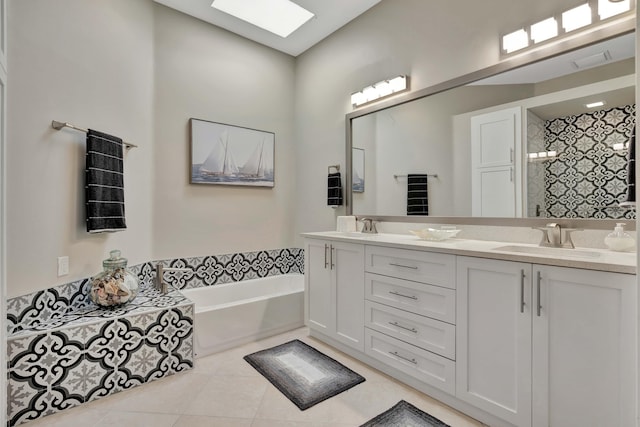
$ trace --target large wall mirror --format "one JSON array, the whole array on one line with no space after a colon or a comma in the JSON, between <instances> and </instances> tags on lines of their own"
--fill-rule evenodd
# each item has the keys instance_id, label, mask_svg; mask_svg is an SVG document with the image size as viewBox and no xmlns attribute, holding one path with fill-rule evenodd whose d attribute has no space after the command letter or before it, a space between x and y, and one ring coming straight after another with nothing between
<instances>
[{"instance_id":1,"label":"large wall mirror","mask_svg":"<svg viewBox=\"0 0 640 427\"><path fill-rule=\"evenodd\" d=\"M438 217L635 219L635 210L622 204L627 198L629 142L635 130L635 33L631 32L591 43L587 46L445 90L381 105L347 115L347 140L348 178L354 185L347 185L348 211L353 214L404 218L407 214L409 175L427 175L428 215ZM603 101L602 106L587 105Z\"/></svg>"}]
</instances>

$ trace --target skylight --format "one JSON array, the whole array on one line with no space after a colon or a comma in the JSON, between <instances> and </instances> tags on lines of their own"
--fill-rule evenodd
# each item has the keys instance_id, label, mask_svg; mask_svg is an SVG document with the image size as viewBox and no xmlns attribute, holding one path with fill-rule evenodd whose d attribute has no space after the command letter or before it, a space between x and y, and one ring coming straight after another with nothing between
<instances>
[{"instance_id":1,"label":"skylight","mask_svg":"<svg viewBox=\"0 0 640 427\"><path fill-rule=\"evenodd\" d=\"M288 36L312 18L314 14L289 0L214 0L211 6L221 11L236 17L277 35L284 38Z\"/></svg>"}]
</instances>

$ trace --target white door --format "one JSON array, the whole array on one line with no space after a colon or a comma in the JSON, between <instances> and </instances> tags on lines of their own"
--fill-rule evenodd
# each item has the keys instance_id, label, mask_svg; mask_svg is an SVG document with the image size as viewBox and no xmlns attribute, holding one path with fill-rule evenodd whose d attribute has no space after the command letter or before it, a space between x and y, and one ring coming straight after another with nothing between
<instances>
[{"instance_id":1,"label":"white door","mask_svg":"<svg viewBox=\"0 0 640 427\"><path fill-rule=\"evenodd\" d=\"M516 216L515 190L514 179L514 166L500 166L502 167L482 168L477 169L476 174L477 194L474 193L478 198L474 216L493 217L512 217Z\"/></svg>"},{"instance_id":2,"label":"white door","mask_svg":"<svg viewBox=\"0 0 640 427\"><path fill-rule=\"evenodd\" d=\"M635 358L636 321L635 316L635 275L618 274L558 267L534 266L533 367L534 427L626 427L635 425L635 381L636 377Z\"/></svg>"},{"instance_id":3,"label":"white door","mask_svg":"<svg viewBox=\"0 0 640 427\"><path fill-rule=\"evenodd\" d=\"M335 284L335 338L357 350L364 351L364 245L332 242L331 247L331 258Z\"/></svg>"},{"instance_id":4,"label":"white door","mask_svg":"<svg viewBox=\"0 0 640 427\"><path fill-rule=\"evenodd\" d=\"M331 308L333 294L332 287L332 272L330 268L330 242L325 240L305 239L305 318L307 326L311 328L322 332L328 335L334 328L333 319Z\"/></svg>"},{"instance_id":5,"label":"white door","mask_svg":"<svg viewBox=\"0 0 640 427\"><path fill-rule=\"evenodd\" d=\"M521 185L521 161L517 160L521 158L521 144L522 136L521 111L520 107L516 107L471 117L471 124L472 196L472 210L473 216L487 216L510 217L522 215L521 200L521 191L517 191Z\"/></svg>"},{"instance_id":6,"label":"white door","mask_svg":"<svg viewBox=\"0 0 640 427\"><path fill-rule=\"evenodd\" d=\"M458 257L457 266L456 351L456 397L520 427L531 426L531 295L530 264L465 257Z\"/></svg>"}]
</instances>

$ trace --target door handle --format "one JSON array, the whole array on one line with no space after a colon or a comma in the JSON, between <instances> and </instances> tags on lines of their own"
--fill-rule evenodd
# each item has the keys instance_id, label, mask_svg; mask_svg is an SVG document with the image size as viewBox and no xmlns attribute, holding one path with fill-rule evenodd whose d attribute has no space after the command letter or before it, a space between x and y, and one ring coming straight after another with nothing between
<instances>
[{"instance_id":1,"label":"door handle","mask_svg":"<svg viewBox=\"0 0 640 427\"><path fill-rule=\"evenodd\" d=\"M325 244L324 247L324 268L326 269L328 266L328 258L327 254L328 244Z\"/></svg>"},{"instance_id":2,"label":"door handle","mask_svg":"<svg viewBox=\"0 0 640 427\"><path fill-rule=\"evenodd\" d=\"M335 249L332 244L330 250L330 258L331 270L333 270L335 266L334 259L334 255Z\"/></svg>"},{"instance_id":3,"label":"door handle","mask_svg":"<svg viewBox=\"0 0 640 427\"><path fill-rule=\"evenodd\" d=\"M520 289L521 294L520 297L520 312L524 314L525 302L524 296L525 288L525 272L523 268L521 271L521 284Z\"/></svg>"},{"instance_id":4,"label":"door handle","mask_svg":"<svg viewBox=\"0 0 640 427\"><path fill-rule=\"evenodd\" d=\"M536 292L537 296L537 316L540 317L541 315L541 311L542 307L541 302L541 280L542 280L540 271L538 271L537 274L537 288Z\"/></svg>"}]
</instances>

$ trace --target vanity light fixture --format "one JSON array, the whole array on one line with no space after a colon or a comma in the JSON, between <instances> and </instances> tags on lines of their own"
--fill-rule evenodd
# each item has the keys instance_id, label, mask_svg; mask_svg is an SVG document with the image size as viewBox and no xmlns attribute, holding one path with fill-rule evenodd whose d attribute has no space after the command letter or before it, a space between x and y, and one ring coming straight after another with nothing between
<instances>
[{"instance_id":1,"label":"vanity light fixture","mask_svg":"<svg viewBox=\"0 0 640 427\"><path fill-rule=\"evenodd\" d=\"M535 44L552 38L558 36L558 21L552 17L531 25L531 38Z\"/></svg>"},{"instance_id":2,"label":"vanity light fixture","mask_svg":"<svg viewBox=\"0 0 640 427\"><path fill-rule=\"evenodd\" d=\"M506 53L510 53L524 48L529 45L529 37L527 33L524 29L521 29L503 36L502 42L503 48Z\"/></svg>"},{"instance_id":3,"label":"vanity light fixture","mask_svg":"<svg viewBox=\"0 0 640 427\"><path fill-rule=\"evenodd\" d=\"M585 104L585 107L588 108L595 108L600 107L605 105L607 103L604 101L596 101L598 102L594 102Z\"/></svg>"},{"instance_id":4,"label":"vanity light fixture","mask_svg":"<svg viewBox=\"0 0 640 427\"><path fill-rule=\"evenodd\" d=\"M590 25L592 22L592 13L591 8L588 3L586 3L571 9L562 13L562 25L564 29L567 33L586 26Z\"/></svg>"},{"instance_id":5,"label":"vanity light fixture","mask_svg":"<svg viewBox=\"0 0 640 427\"><path fill-rule=\"evenodd\" d=\"M210 7L214 8L266 30L284 38L288 36L316 15L289 0L214 0Z\"/></svg>"},{"instance_id":6,"label":"vanity light fixture","mask_svg":"<svg viewBox=\"0 0 640 427\"><path fill-rule=\"evenodd\" d=\"M529 161L537 161L548 160L557 157L557 151L553 150L549 151L536 152L528 153L527 156Z\"/></svg>"},{"instance_id":7,"label":"vanity light fixture","mask_svg":"<svg viewBox=\"0 0 640 427\"><path fill-rule=\"evenodd\" d=\"M631 7L630 0L598 0L598 14L601 20L607 19L608 18L630 10Z\"/></svg>"},{"instance_id":8,"label":"vanity light fixture","mask_svg":"<svg viewBox=\"0 0 640 427\"><path fill-rule=\"evenodd\" d=\"M360 91L351 94L351 102L354 108L373 101L408 90L408 76L401 75L391 79L381 81L366 87Z\"/></svg>"},{"instance_id":9,"label":"vanity light fixture","mask_svg":"<svg viewBox=\"0 0 640 427\"><path fill-rule=\"evenodd\" d=\"M507 55L530 48L538 44L560 38L577 31L585 31L601 22L630 11L635 8L635 0L584 0L583 4L514 31L501 37L501 51L503 55Z\"/></svg>"}]
</instances>

